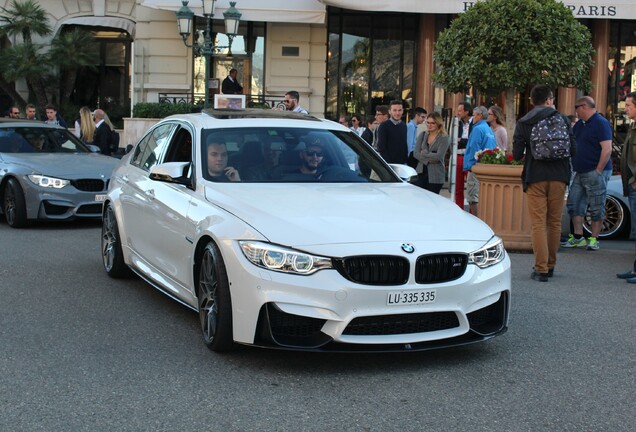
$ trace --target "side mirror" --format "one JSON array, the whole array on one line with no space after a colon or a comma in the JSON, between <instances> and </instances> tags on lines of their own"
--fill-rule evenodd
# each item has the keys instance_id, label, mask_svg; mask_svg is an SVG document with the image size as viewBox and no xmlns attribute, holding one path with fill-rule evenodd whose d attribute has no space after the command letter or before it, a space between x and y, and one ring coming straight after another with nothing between
<instances>
[{"instance_id":1,"label":"side mirror","mask_svg":"<svg viewBox=\"0 0 636 432\"><path fill-rule=\"evenodd\" d=\"M388 164L398 176L404 181L410 182L413 177L417 177L417 171L413 168L406 165L398 164Z\"/></svg>"},{"instance_id":2,"label":"side mirror","mask_svg":"<svg viewBox=\"0 0 636 432\"><path fill-rule=\"evenodd\" d=\"M88 149L92 152L95 153L101 153L101 149L97 146L92 144L87 144Z\"/></svg>"},{"instance_id":3,"label":"side mirror","mask_svg":"<svg viewBox=\"0 0 636 432\"><path fill-rule=\"evenodd\" d=\"M132 144L128 144L125 148L125 154L127 154L132 150L133 146Z\"/></svg>"},{"instance_id":4,"label":"side mirror","mask_svg":"<svg viewBox=\"0 0 636 432\"><path fill-rule=\"evenodd\" d=\"M151 169L149 177L152 180L186 185L190 186L191 182L187 176L190 166L190 162L168 162L166 163L156 165Z\"/></svg>"}]
</instances>

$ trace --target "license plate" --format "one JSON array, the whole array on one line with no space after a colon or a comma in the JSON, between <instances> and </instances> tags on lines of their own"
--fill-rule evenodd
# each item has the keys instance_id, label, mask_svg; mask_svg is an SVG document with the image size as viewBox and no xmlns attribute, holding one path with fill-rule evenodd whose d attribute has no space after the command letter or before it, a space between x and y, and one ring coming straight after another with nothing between
<instances>
[{"instance_id":1,"label":"license plate","mask_svg":"<svg viewBox=\"0 0 636 432\"><path fill-rule=\"evenodd\" d=\"M105 194L99 194L95 195L95 201L100 202L102 202L106 200L107 195Z\"/></svg>"},{"instance_id":2,"label":"license plate","mask_svg":"<svg viewBox=\"0 0 636 432\"><path fill-rule=\"evenodd\" d=\"M414 305L433 303L436 298L436 290L425 290L421 291L393 292L387 294L387 306Z\"/></svg>"}]
</instances>

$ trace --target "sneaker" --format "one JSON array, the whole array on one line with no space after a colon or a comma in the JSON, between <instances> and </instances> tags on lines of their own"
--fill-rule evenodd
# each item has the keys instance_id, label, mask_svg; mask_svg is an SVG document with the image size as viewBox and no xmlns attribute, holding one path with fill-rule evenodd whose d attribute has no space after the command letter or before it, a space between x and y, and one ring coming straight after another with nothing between
<instances>
[{"instance_id":1,"label":"sneaker","mask_svg":"<svg viewBox=\"0 0 636 432\"><path fill-rule=\"evenodd\" d=\"M548 282L548 273L541 273L533 271L531 274L531 279L541 282Z\"/></svg>"},{"instance_id":2,"label":"sneaker","mask_svg":"<svg viewBox=\"0 0 636 432\"><path fill-rule=\"evenodd\" d=\"M570 234L567 240L561 243L561 246L566 248L570 248L579 247L584 248L588 246L588 244L585 238L583 237L578 238L580 239L575 238L574 235Z\"/></svg>"},{"instance_id":3,"label":"sneaker","mask_svg":"<svg viewBox=\"0 0 636 432\"><path fill-rule=\"evenodd\" d=\"M548 268L547 276L550 278L554 276L554 268L550 268L549 270ZM632 277L636 277L636 273L634 273L633 276L629 276ZM535 267L533 267L533 272L535 272Z\"/></svg>"},{"instance_id":4,"label":"sneaker","mask_svg":"<svg viewBox=\"0 0 636 432\"><path fill-rule=\"evenodd\" d=\"M622 273L616 274L617 278L622 279L627 279L636 278L636 272L632 271L634 270L629 270L629 271Z\"/></svg>"},{"instance_id":5,"label":"sneaker","mask_svg":"<svg viewBox=\"0 0 636 432\"><path fill-rule=\"evenodd\" d=\"M588 250L599 250L599 244L598 240L594 237L589 237L588 240L586 248Z\"/></svg>"}]
</instances>

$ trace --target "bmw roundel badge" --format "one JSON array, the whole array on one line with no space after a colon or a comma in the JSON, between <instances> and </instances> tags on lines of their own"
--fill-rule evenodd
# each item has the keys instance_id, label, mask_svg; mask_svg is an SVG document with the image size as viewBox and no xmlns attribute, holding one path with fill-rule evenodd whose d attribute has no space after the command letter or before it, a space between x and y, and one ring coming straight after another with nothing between
<instances>
[{"instance_id":1,"label":"bmw roundel badge","mask_svg":"<svg viewBox=\"0 0 636 432\"><path fill-rule=\"evenodd\" d=\"M413 253L415 250L414 246L410 244L406 243L403 243L401 246L402 250L407 253Z\"/></svg>"}]
</instances>

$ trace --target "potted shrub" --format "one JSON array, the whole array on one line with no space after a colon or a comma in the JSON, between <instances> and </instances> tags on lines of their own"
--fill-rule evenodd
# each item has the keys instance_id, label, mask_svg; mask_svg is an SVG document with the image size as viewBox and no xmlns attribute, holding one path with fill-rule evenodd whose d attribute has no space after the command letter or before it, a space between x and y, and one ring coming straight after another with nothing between
<instances>
[{"instance_id":1,"label":"potted shrub","mask_svg":"<svg viewBox=\"0 0 636 432\"><path fill-rule=\"evenodd\" d=\"M498 236L502 238L507 250L532 251L531 236L531 227L526 198L523 188L521 176L523 168L523 162L513 161L511 154L499 149L477 152L476 156L478 163L473 166L472 171L477 177L480 183L479 198L479 218L488 224Z\"/></svg>"}]
</instances>

